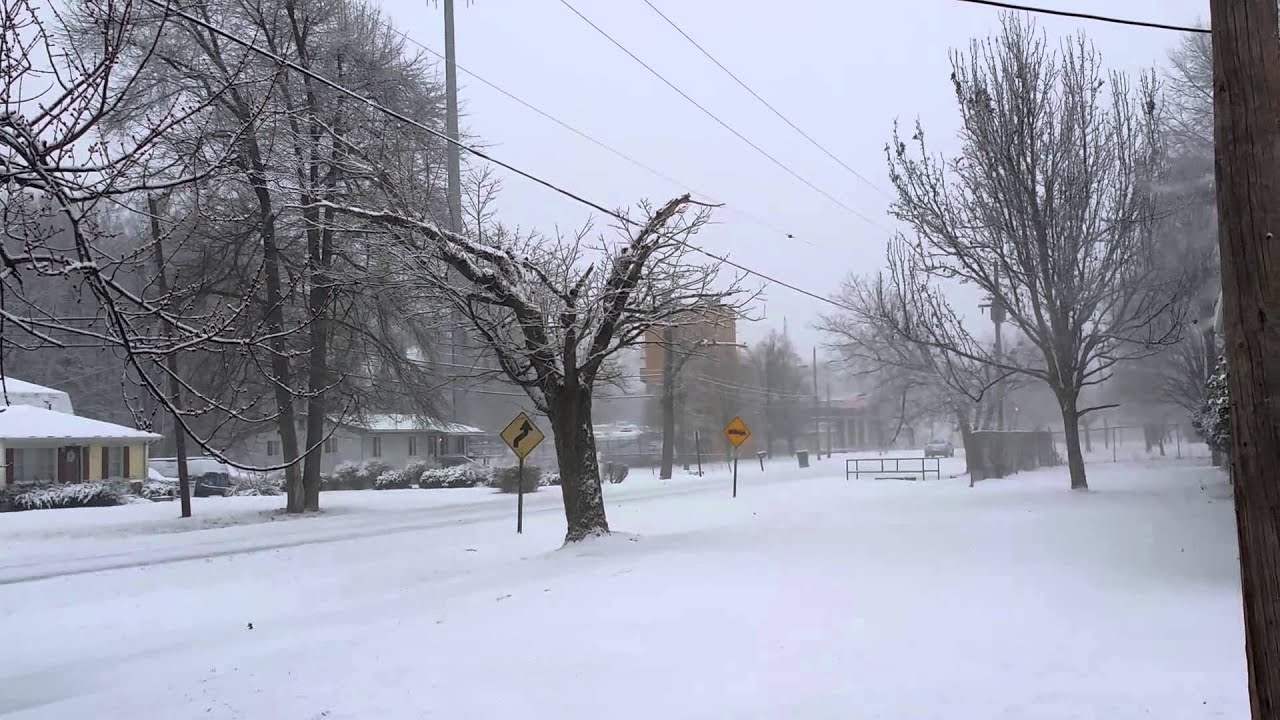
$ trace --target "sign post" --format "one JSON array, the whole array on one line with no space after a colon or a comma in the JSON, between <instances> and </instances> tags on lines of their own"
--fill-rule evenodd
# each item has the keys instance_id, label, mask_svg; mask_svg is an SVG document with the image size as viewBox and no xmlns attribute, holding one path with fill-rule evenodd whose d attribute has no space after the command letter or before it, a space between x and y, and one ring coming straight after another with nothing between
<instances>
[{"instance_id":1,"label":"sign post","mask_svg":"<svg viewBox=\"0 0 1280 720\"><path fill-rule=\"evenodd\" d=\"M733 457L733 498L737 497L738 448L751 437L751 431L744 421L740 417L736 417L724 428L724 434L734 448Z\"/></svg>"},{"instance_id":2,"label":"sign post","mask_svg":"<svg viewBox=\"0 0 1280 720\"><path fill-rule=\"evenodd\" d=\"M522 535L523 523L524 465L525 458L544 440L545 436L525 413L521 411L499 435L518 458L517 493L518 497L517 510L517 533Z\"/></svg>"},{"instance_id":3,"label":"sign post","mask_svg":"<svg viewBox=\"0 0 1280 720\"><path fill-rule=\"evenodd\" d=\"M702 458L700 444L700 436L699 432L695 430L695 446L697 461L698 471L697 473L699 477L703 476Z\"/></svg>"}]
</instances>

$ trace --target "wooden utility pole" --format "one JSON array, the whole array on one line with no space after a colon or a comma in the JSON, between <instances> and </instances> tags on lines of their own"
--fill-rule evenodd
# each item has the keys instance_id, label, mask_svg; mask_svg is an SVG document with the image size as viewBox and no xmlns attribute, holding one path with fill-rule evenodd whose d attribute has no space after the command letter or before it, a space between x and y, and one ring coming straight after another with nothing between
<instances>
[{"instance_id":1,"label":"wooden utility pole","mask_svg":"<svg viewBox=\"0 0 1280 720\"><path fill-rule=\"evenodd\" d=\"M1280 718L1280 364L1274 361L1280 354L1280 236L1280 168L1280 30L1276 0L1211 0L1211 20L1213 43L1216 168L1225 340L1231 408L1232 454L1250 700L1253 720Z\"/></svg>"},{"instance_id":2,"label":"wooden utility pole","mask_svg":"<svg viewBox=\"0 0 1280 720\"><path fill-rule=\"evenodd\" d=\"M450 231L461 234L463 230L462 215L459 141L460 137L457 89L456 42L454 16L454 0L444 0L446 101L446 134L451 141L446 146L447 192ZM451 371L456 373L459 366L458 345L464 338L461 328L462 318L456 310L451 315L451 329L449 334ZM463 399L460 395L458 378L450 381L452 422L460 422L467 417L461 407Z\"/></svg>"}]
</instances>

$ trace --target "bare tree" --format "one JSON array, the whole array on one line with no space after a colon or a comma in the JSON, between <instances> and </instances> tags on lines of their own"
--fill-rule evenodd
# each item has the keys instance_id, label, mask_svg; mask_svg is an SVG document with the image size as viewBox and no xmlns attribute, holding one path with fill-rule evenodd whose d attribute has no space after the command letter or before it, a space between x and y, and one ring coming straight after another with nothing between
<instances>
[{"instance_id":1,"label":"bare tree","mask_svg":"<svg viewBox=\"0 0 1280 720\"><path fill-rule=\"evenodd\" d=\"M1006 392L1018 389L1012 372L982 361L969 353L950 352L945 344L919 341L919 337L937 338L948 336L947 328L919 329L920 323L938 319L912 317L913 306L898 295L894 283L882 274L867 278L852 276L843 281L837 300L845 310L823 316L818 327L830 336L832 349L838 352L851 372L875 378L877 387L900 399L897 426L908 424L913 416L941 411L953 421L967 448L973 432L991 427L995 412L991 390L1003 382ZM1015 349L1008 357L1018 357L1023 354Z\"/></svg>"},{"instance_id":2,"label":"bare tree","mask_svg":"<svg viewBox=\"0 0 1280 720\"><path fill-rule=\"evenodd\" d=\"M153 271L158 238L132 241L129 222L148 216L140 201L149 193L169 193L206 184L228 161L228 155L208 151L197 164L187 154L175 153L165 139L205 127L214 106L227 95L239 77L205 78L206 94L200 98L163 97L146 109L133 106L132 97L146 85L140 70L157 64L160 31L170 27L171 16L132 2L83 3L54 9L23 0L5 0L0 14L0 148L0 190L4 236L0 249L0 364L15 351L94 349L121 355L123 375L137 379L160 406L182 418L169 387L150 374L176 354L206 348L236 353L270 344L278 334L265 327L239 324L250 308L242 296L203 306L193 303L188 288L157 288ZM128 129L124 132L118 118L129 115ZM74 307L58 300L74 296Z\"/></svg>"},{"instance_id":3,"label":"bare tree","mask_svg":"<svg viewBox=\"0 0 1280 720\"><path fill-rule=\"evenodd\" d=\"M357 103L307 74L288 71L220 34L225 30L256 39L268 52L426 121L442 118L441 97L423 59L406 54L404 40L372 7L355 0L246 6L214 0L187 5L166 23L156 14L133 40L134 69L140 80L130 97L134 108L149 109L177 99L210 105L208 125L165 135L171 154L199 158L212 153L230 158L218 188L188 198L202 224L194 236L205 244L185 269L207 280L206 298L246 297L253 311L239 325L265 328L269 341L242 354L211 359L241 381L226 388L237 400L220 396L219 405L237 408L235 425L273 426L280 438L289 512L319 509L321 448L336 421L416 385L408 379L423 376L422 368L410 366L409 351L428 352L431 346L421 324L409 321L424 304L411 276L373 250L381 243L367 234L342 232L328 203L352 203L385 196L388 176L403 178L418 209L429 215L443 208L443 191L436 193L443 167L442 143L427 132L408 129L367 103ZM434 389L427 382L414 411L429 412ZM153 62L142 63L141 45L154 37ZM386 392L386 379L397 380L396 392Z\"/></svg>"},{"instance_id":4,"label":"bare tree","mask_svg":"<svg viewBox=\"0 0 1280 720\"><path fill-rule=\"evenodd\" d=\"M952 76L962 121L959 155L949 162L929 153L919 124L909 143L896 132L886 151L897 198L890 212L913 228L914 240L899 239L889 261L894 293L916 324L898 329L914 340L954 355L1045 381L1055 393L1062 416L1072 488L1088 488L1078 430L1081 417L1107 406L1079 407L1081 389L1106 380L1115 364L1179 338L1182 280L1152 249L1157 210L1154 195L1163 157L1156 136L1159 117L1154 80L1144 77L1137 90L1123 74L1104 72L1100 57L1082 36L1067 39L1056 52L1030 22L1006 14L1001 34L972 44L968 53L952 53ZM1033 363L1016 363L996 358L970 336L939 288L951 280L976 286L1007 311L1010 323L1040 352Z\"/></svg>"},{"instance_id":5,"label":"bare tree","mask_svg":"<svg viewBox=\"0 0 1280 720\"><path fill-rule=\"evenodd\" d=\"M708 209L688 214L694 203L686 194L654 210L644 206L645 219L620 223L621 241L589 244L587 231L553 240L492 234L486 243L440 229L437 224L396 213L344 207L341 211L356 219L402 231L404 258L441 297L446 306L464 316L510 380L523 389L539 412L548 416L554 436L567 523L566 541L572 542L610 531L603 503L592 418L593 388L607 368L606 362L620 350L640 344L648 332L688 315L692 306L718 302L734 308L741 291L736 279L717 289L719 263L695 264L687 242L708 220Z\"/></svg>"}]
</instances>

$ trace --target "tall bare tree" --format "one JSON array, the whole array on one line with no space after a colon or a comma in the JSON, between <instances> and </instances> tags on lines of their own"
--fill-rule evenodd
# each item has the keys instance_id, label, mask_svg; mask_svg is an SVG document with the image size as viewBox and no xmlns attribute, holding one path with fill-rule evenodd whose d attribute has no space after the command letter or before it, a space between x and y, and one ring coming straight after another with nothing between
<instances>
[{"instance_id":1,"label":"tall bare tree","mask_svg":"<svg viewBox=\"0 0 1280 720\"><path fill-rule=\"evenodd\" d=\"M953 421L967 448L973 432L992 427L996 408L991 390L1003 382L1006 391L1017 390L1017 382L1009 382L1014 373L985 362L968 353L951 352L946 348L953 343L921 342L920 337L934 339L948 337L948 328L919 329L919 324L937 318L918 318L911 315L912 306L899 296L892 281L882 274L868 278L852 276L843 281L837 300L846 309L823 316L818 327L829 335L831 348L838 352L850 372L874 377L877 387L900 399L896 408L897 426L909 424L916 415L940 411ZM1016 350L1007 355L1012 358L1021 357L1024 353Z\"/></svg>"},{"instance_id":2,"label":"tall bare tree","mask_svg":"<svg viewBox=\"0 0 1280 720\"><path fill-rule=\"evenodd\" d=\"M232 159L217 189L189 198L203 223L196 236L235 260L211 269L208 297L247 296L254 311L243 324L265 327L271 340L257 351L214 359L245 381L229 387L240 396L238 418L261 427L271 424L280 437L289 512L319 508L321 448L335 420L413 388L423 372L410 364L409 351L427 352L431 346L425 324L409 321L424 305L411 277L376 251L377 237L342 232L326 203L353 203L387 195L387 177L403 178L407 184L401 193L428 215L443 208L443 145L434 135L406 127L367 103L354 101L305 72L289 71L221 33L252 39L271 54L426 122L442 121L442 96L423 59L406 53L404 38L367 4L353 0L247 6L215 0L185 5L175 19L156 14L134 41L134 58L153 37L155 62L134 67L141 80L131 97L135 108L150 109L176 98L209 104L213 111L207 126L165 136L173 154L199 158L214 152ZM429 412L434 387L420 382L416 411ZM222 82L230 89L214 97L210 91ZM386 392L387 377L399 380L394 392ZM202 251L192 259L203 265L210 257Z\"/></svg>"},{"instance_id":3,"label":"tall bare tree","mask_svg":"<svg viewBox=\"0 0 1280 720\"><path fill-rule=\"evenodd\" d=\"M549 418L554 439L567 523L568 543L610 531L603 503L592 418L593 394L596 384L608 371L608 361L621 350L642 343L646 335L668 323L689 317L692 308L709 302L736 308L741 293L737 280L720 280L719 263L697 264L687 242L709 219L707 208L689 213L695 204L686 194L656 209L644 208L645 218L619 223L620 241L591 244L586 231L567 238L548 239L491 233L483 242L443 230L436 223L397 212L340 208L347 216L403 232L400 247L406 262L439 294L446 307L465 317L510 381L522 388L538 411Z\"/></svg>"},{"instance_id":4,"label":"tall bare tree","mask_svg":"<svg viewBox=\"0 0 1280 720\"><path fill-rule=\"evenodd\" d=\"M913 229L913 239L901 238L890 258L895 293L917 323L903 330L920 342L956 355L1044 381L1055 393L1062 416L1072 488L1088 488L1078 430L1081 417L1109 405L1080 407L1081 389L1104 381L1117 363L1178 339L1183 287L1177 273L1152 250L1157 211L1155 193L1163 159L1157 139L1159 115L1154 81L1145 76L1137 88L1122 74L1105 71L1100 57L1083 36L1066 39L1056 51L1030 21L1006 14L1001 33L952 55L952 78L962 122L959 154L947 162L929 151L920 125L909 139L896 132L886 152L897 197L890 211ZM976 286L1007 311L1010 324L1039 351L1035 363L1021 364L998 359L967 333L963 319L942 294L941 284L955 281Z\"/></svg>"}]
</instances>

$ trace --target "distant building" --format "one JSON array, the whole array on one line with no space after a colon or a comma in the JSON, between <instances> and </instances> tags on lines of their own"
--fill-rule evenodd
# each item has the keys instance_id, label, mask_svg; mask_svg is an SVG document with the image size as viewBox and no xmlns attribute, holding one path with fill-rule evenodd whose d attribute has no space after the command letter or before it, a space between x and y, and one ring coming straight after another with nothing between
<instances>
[{"instance_id":1,"label":"distant building","mask_svg":"<svg viewBox=\"0 0 1280 720\"><path fill-rule=\"evenodd\" d=\"M832 448L836 451L857 451L883 448L886 442L883 430L866 395L859 395L820 402L816 408L817 418L816 428L820 435L815 444L811 442L810 447ZM808 435L812 434L815 423L808 423L810 428Z\"/></svg>"},{"instance_id":2,"label":"distant building","mask_svg":"<svg viewBox=\"0 0 1280 720\"><path fill-rule=\"evenodd\" d=\"M321 448L321 472L330 474L338 465L375 460L383 462L397 470L412 462L423 462L438 466L444 457L470 457L487 433L473 426L404 414L376 414L328 426L328 436ZM247 440L236 454L247 465L260 467L279 466L284 461L281 440L277 430L273 429L256 434ZM299 443L303 442L306 434L299 429Z\"/></svg>"},{"instance_id":3,"label":"distant building","mask_svg":"<svg viewBox=\"0 0 1280 720\"><path fill-rule=\"evenodd\" d=\"M736 322L737 314L734 309L721 303L708 303L698 309L691 310L684 316L674 320L671 329L673 343L679 348L687 348L700 354L718 359L732 356L737 350ZM640 376L645 385L661 385L667 353L663 328L656 328L645 335L645 356ZM700 349L694 348L697 343L705 343L711 346Z\"/></svg>"}]
</instances>

